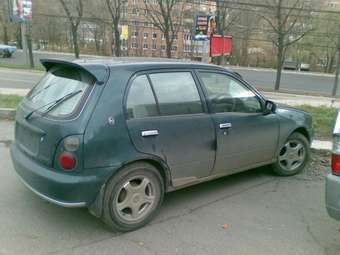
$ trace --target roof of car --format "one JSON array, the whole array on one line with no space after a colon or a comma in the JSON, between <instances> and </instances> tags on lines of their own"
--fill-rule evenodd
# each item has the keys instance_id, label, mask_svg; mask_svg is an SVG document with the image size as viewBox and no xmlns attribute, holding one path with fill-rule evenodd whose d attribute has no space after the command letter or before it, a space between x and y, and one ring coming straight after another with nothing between
<instances>
[{"instance_id":1,"label":"roof of car","mask_svg":"<svg viewBox=\"0 0 340 255\"><path fill-rule=\"evenodd\" d=\"M193 68L214 69L225 70L234 73L233 71L228 68L220 66L185 60L172 59L160 58L141 58L122 57L118 58L102 58L82 59L78 59L71 61L67 60L55 59L41 59L41 63L42 63L48 72L51 68L56 65L66 65L81 68L87 71L93 75L98 81L103 79L103 72L99 75L98 70L102 69L102 71L108 68L122 67L127 66L134 69L155 68L173 68L187 66Z\"/></svg>"},{"instance_id":2,"label":"roof of car","mask_svg":"<svg viewBox=\"0 0 340 255\"><path fill-rule=\"evenodd\" d=\"M178 65L190 65L198 67L215 67L220 68L222 67L210 64L206 64L201 62L197 62L183 59L183 60L178 59L158 58L150 58L138 57L134 58L130 57L122 57L118 58L107 58L85 59L77 59L72 62L81 65L100 65L100 64L111 67L121 66L125 66L127 65L131 66L133 65L137 66L146 65L150 66L155 65L159 66L160 65L165 66L167 65L171 66Z\"/></svg>"}]
</instances>

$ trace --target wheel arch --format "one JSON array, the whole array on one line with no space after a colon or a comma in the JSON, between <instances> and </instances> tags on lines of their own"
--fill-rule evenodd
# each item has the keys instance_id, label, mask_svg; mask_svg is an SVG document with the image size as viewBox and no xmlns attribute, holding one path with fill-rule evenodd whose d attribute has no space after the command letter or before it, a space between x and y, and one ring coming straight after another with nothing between
<instances>
[{"instance_id":1,"label":"wheel arch","mask_svg":"<svg viewBox=\"0 0 340 255\"><path fill-rule=\"evenodd\" d=\"M295 129L290 133L288 137L294 133L299 133L304 136L305 136L309 143L310 141L311 143L311 139L310 135L305 127L301 126L303 127L299 127Z\"/></svg>"},{"instance_id":2,"label":"wheel arch","mask_svg":"<svg viewBox=\"0 0 340 255\"><path fill-rule=\"evenodd\" d=\"M103 210L103 202L105 191L106 185L110 180L113 176L122 170L126 167L133 164L140 163L147 163L155 167L158 171L163 179L165 192L166 192L170 191L172 186L171 177L171 173L169 168L165 162L155 157L143 157L130 161L128 161L124 163L109 176L101 187L101 188L95 200L89 205L88 206L90 213L99 218L102 216Z\"/></svg>"}]
</instances>

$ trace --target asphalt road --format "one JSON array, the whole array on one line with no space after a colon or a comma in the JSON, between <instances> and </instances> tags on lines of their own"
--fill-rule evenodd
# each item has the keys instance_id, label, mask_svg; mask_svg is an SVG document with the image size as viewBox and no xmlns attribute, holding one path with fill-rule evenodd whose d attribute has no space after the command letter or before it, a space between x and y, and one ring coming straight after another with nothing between
<instances>
[{"instance_id":1,"label":"asphalt road","mask_svg":"<svg viewBox=\"0 0 340 255\"><path fill-rule=\"evenodd\" d=\"M284 71L282 76L281 89L284 90L295 91L307 93L318 93L328 95L330 94L333 86L334 79L334 75L316 73L302 72ZM11 71L0 69L0 88L30 88L38 81L42 74L35 73L22 71L11 72ZM240 73L249 82L259 88L270 90L274 88L274 86L276 71L271 69L260 69L248 68L232 67L232 69ZM39 63L39 58L61 58L70 60L74 58L72 54L66 54L39 52L35 52L35 63ZM0 63L25 64L25 59L23 53L19 51L11 59L0 59ZM96 58L93 55L91 58ZM87 59L90 56L86 56ZM338 94L340 94L339 90Z\"/></svg>"},{"instance_id":2,"label":"asphalt road","mask_svg":"<svg viewBox=\"0 0 340 255\"><path fill-rule=\"evenodd\" d=\"M83 254L129 254L188 254L269 255L337 255L340 250L340 224L327 216L324 206L324 178L303 173L295 177L281 178L273 175L268 168L256 169L168 194L159 215L146 227L130 233L112 233L97 219L89 214L86 209L69 209L58 207L42 200L22 185L14 172L9 155L9 145L13 137L13 123L0 121L0 160L1 164L0 179L0 255L33 254ZM226 224L226 228L221 227Z\"/></svg>"}]
</instances>

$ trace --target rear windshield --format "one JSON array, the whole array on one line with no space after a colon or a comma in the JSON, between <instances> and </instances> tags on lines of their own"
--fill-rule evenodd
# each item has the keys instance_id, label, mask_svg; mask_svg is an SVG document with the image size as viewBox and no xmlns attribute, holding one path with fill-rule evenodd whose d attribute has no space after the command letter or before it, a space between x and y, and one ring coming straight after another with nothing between
<instances>
[{"instance_id":1,"label":"rear windshield","mask_svg":"<svg viewBox=\"0 0 340 255\"><path fill-rule=\"evenodd\" d=\"M59 68L51 70L41 80L29 93L26 97L26 102L29 106L42 112L52 105L49 104L73 92L78 92L77 94L54 107L48 114L53 116L60 117L74 113L82 100L88 93L95 81L88 73L80 69L68 68Z\"/></svg>"}]
</instances>

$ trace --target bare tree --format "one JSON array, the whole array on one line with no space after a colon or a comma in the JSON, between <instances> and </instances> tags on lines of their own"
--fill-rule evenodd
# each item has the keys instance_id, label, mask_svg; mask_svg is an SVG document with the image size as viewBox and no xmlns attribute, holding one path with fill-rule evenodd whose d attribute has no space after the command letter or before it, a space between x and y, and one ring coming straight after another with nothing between
<instances>
[{"instance_id":1,"label":"bare tree","mask_svg":"<svg viewBox=\"0 0 340 255\"><path fill-rule=\"evenodd\" d=\"M164 34L166 45L166 54L167 58L171 58L172 54L171 49L175 39L177 37L179 30L182 26L183 15L184 13L185 0L158 0L154 1L146 0L144 2L145 8L147 11L147 17L153 24L156 27Z\"/></svg>"},{"instance_id":2,"label":"bare tree","mask_svg":"<svg viewBox=\"0 0 340 255\"><path fill-rule=\"evenodd\" d=\"M74 49L75 57L79 59L79 53L78 34L78 28L81 20L83 16L83 0L68 0L69 4L66 3L66 0L59 0L69 20L72 36L73 45Z\"/></svg>"},{"instance_id":3,"label":"bare tree","mask_svg":"<svg viewBox=\"0 0 340 255\"><path fill-rule=\"evenodd\" d=\"M0 3L1 7L2 5L0 16L0 23L2 27L3 33L3 40L4 44L8 44L9 39L8 32L8 25L9 21L7 13L8 13L8 4L7 0L1 0Z\"/></svg>"},{"instance_id":4,"label":"bare tree","mask_svg":"<svg viewBox=\"0 0 340 255\"><path fill-rule=\"evenodd\" d=\"M277 72L275 86L275 90L279 90L281 78L282 71L286 52L289 46L290 46L302 39L306 34L313 29L305 23L305 15L301 15L303 11L304 5L304 1L300 0L286 1L288 0L270 0L270 2L266 1L268 5L267 9L271 12L267 15L260 15L264 19L271 29L274 35L271 39L277 50ZM283 6L284 3L288 5Z\"/></svg>"},{"instance_id":5,"label":"bare tree","mask_svg":"<svg viewBox=\"0 0 340 255\"><path fill-rule=\"evenodd\" d=\"M121 17L122 8L123 2L122 0L106 0L106 5L110 14L112 21L112 25L114 33L114 39L113 37L114 43L114 52L116 57L120 57L121 55L121 47L120 34L119 25Z\"/></svg>"}]
</instances>

